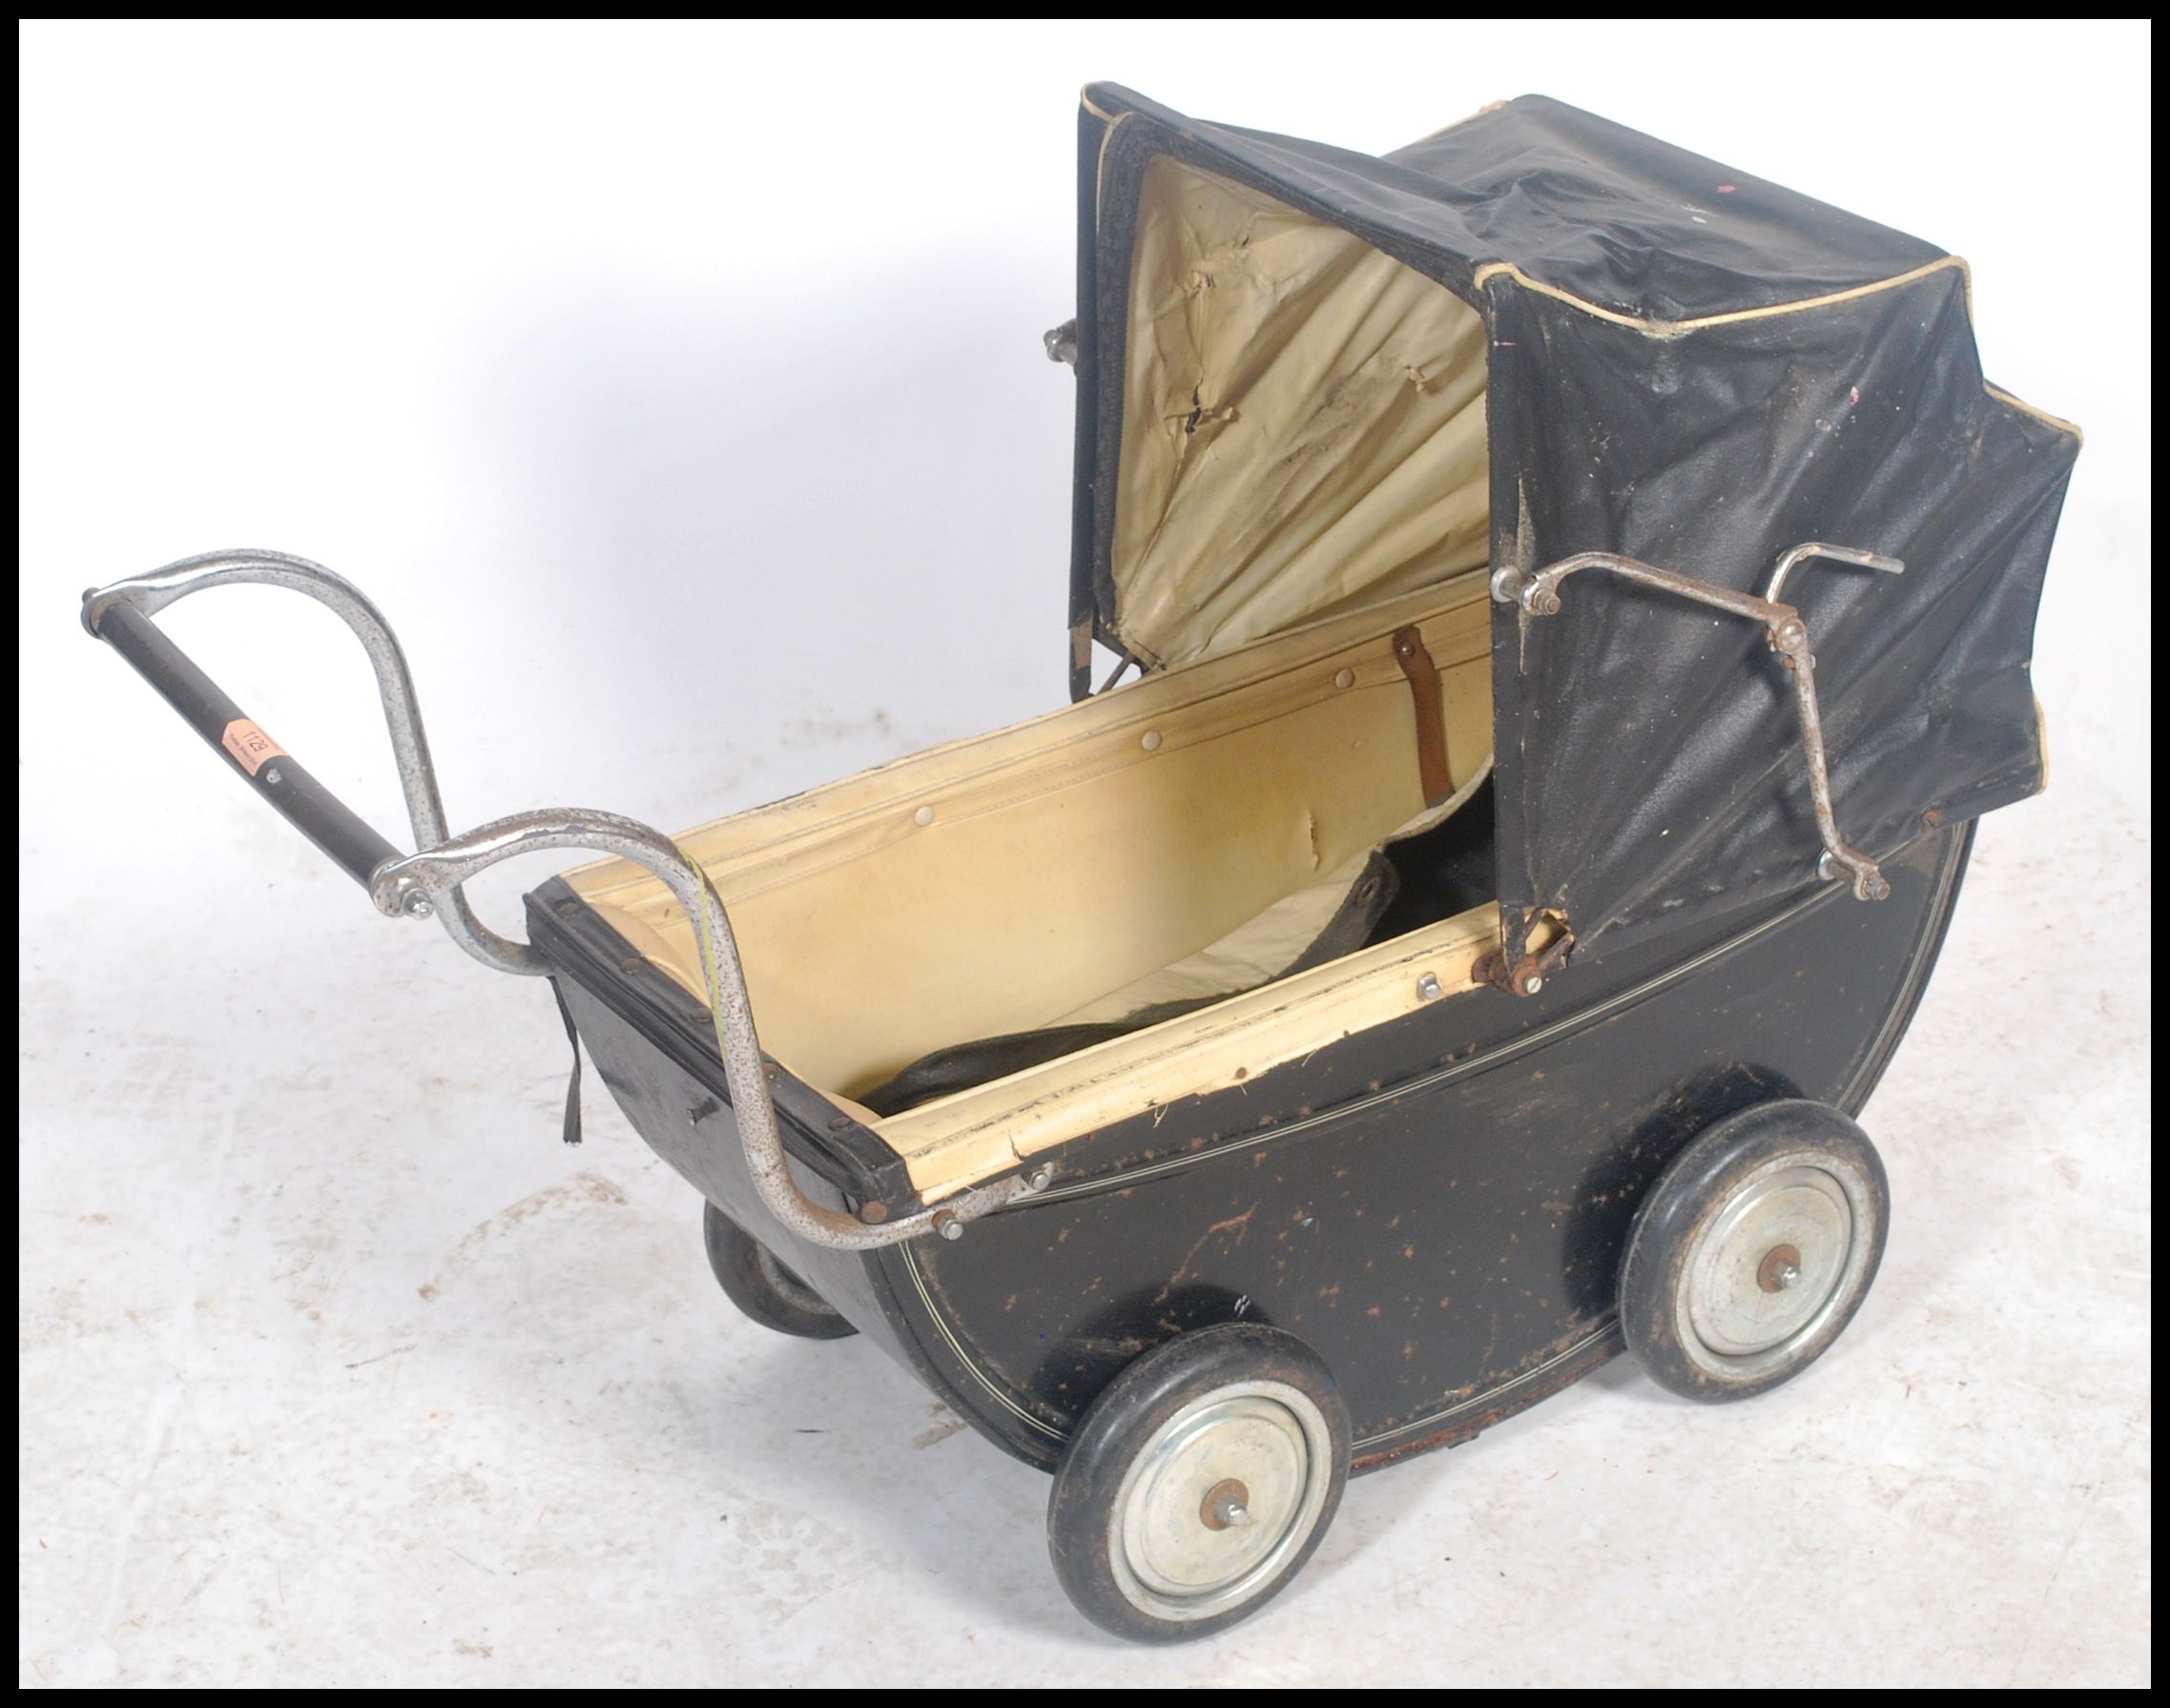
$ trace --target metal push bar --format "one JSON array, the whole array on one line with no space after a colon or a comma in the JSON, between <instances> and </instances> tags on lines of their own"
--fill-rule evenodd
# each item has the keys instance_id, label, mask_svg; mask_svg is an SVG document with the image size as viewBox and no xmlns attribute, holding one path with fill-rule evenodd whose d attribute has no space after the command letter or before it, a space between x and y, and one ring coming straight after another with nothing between
<instances>
[{"instance_id":1,"label":"metal push bar","mask_svg":"<svg viewBox=\"0 0 2170 1708\"><path fill-rule=\"evenodd\" d=\"M234 550L184 559L151 574L85 592L82 616L86 630L114 648L259 795L368 892L378 910L393 917L438 917L460 947L490 968L527 977L551 971L535 949L491 932L473 916L463 886L487 868L523 853L570 849L596 851L633 861L660 877L685 911L700 947L706 991L749 1175L766 1208L794 1235L823 1246L864 1251L936 1232L955 1238L965 1223L1031 1194L1045 1174L1012 1177L954 1195L940 1204L874 1225L813 1201L792 1178L738 952L726 911L708 876L668 836L632 819L590 810L571 809L513 814L456 837L449 834L410 672L391 628L368 598L341 576L308 560L272 552ZM161 608L207 587L241 584L269 585L302 593L336 611L361 640L374 669L418 852L401 854L274 741L151 621Z\"/></svg>"}]
</instances>

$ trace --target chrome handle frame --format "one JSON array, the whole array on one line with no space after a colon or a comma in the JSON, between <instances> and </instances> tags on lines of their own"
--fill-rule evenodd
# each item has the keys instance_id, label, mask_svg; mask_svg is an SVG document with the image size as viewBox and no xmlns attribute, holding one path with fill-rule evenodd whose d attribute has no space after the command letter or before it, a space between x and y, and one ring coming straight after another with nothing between
<instances>
[{"instance_id":1,"label":"chrome handle frame","mask_svg":"<svg viewBox=\"0 0 2170 1708\"><path fill-rule=\"evenodd\" d=\"M878 1224L812 1202L791 1177L737 946L725 908L706 874L667 836L635 820L602 812L573 809L513 814L414 854L386 862L372 875L371 895L382 912L395 916L407 912L406 895L451 896L479 873L517 854L559 849L586 849L632 860L664 880L694 929L701 955L705 988L749 1174L766 1207L789 1232L811 1243L835 1248L863 1250L892 1245L932 1231L956 1238L965 1223L1029 1195L1049 1177L1043 1171L971 1188L938 1205Z\"/></svg>"},{"instance_id":2,"label":"chrome handle frame","mask_svg":"<svg viewBox=\"0 0 2170 1708\"><path fill-rule=\"evenodd\" d=\"M1840 833L1831 792L1808 628L1797 608L1778 599L1790 571L1808 559L1827 559L1899 575L1905 569L1901 560L1854 548L1813 542L1793 546L1781 556L1763 596L1746 593L1614 553L1596 551L1574 554L1529 575L1510 566L1495 571L1490 582L1495 601L1516 606L1530 618L1556 615L1561 607L1559 586L1570 576L1587 568L1603 568L1628 580L1764 624L1768 643L1790 673L1816 824L1823 849L1817 872L1829 880L1846 873L1856 899L1882 900L1891 893L1874 858L1847 843Z\"/></svg>"},{"instance_id":3,"label":"chrome handle frame","mask_svg":"<svg viewBox=\"0 0 2170 1708\"><path fill-rule=\"evenodd\" d=\"M548 976L553 970L535 947L504 937L478 921L463 890L476 875L516 854L564 848L605 853L633 861L664 880L692 924L700 949L705 988L748 1173L766 1208L788 1232L810 1243L837 1249L871 1251L934 1232L954 1240L966 1223L1044 1188L1052 1174L1047 1166L958 1193L939 1204L876 1224L818 1204L802 1190L791 1174L735 938L725 909L707 875L666 835L635 820L589 810L545 811L511 815L451 837L408 664L388 624L373 603L347 580L306 559L265 551L226 551L193 557L84 594L82 622L94 639L113 607L125 607L145 622L181 598L218 585L263 584L300 592L334 610L360 638L373 668L419 852L382 859L367 870L366 886L378 910L392 917L439 917L453 941L487 967L521 976Z\"/></svg>"},{"instance_id":4,"label":"chrome handle frame","mask_svg":"<svg viewBox=\"0 0 2170 1708\"><path fill-rule=\"evenodd\" d=\"M210 552L183 559L149 574L117 582L84 594L82 617L87 631L100 639L99 623L112 606L126 605L147 620L186 596L220 586L263 585L298 591L335 611L362 642L376 678L401 784L418 849L443 844L450 833L412 677L403 651L380 609L358 587L328 568L296 555L258 550ZM495 969L523 976L545 976L549 969L536 950L500 936L479 922L464 894L456 889L442 897L445 930L471 957ZM417 895L410 905L424 917L432 902Z\"/></svg>"}]
</instances>

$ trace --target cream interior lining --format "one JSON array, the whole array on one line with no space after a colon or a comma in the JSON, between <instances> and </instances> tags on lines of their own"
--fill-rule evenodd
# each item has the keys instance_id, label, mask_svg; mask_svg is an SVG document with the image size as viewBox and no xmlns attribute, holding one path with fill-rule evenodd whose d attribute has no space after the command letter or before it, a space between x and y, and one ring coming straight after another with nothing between
<instances>
[{"instance_id":1,"label":"cream interior lining","mask_svg":"<svg viewBox=\"0 0 2170 1708\"><path fill-rule=\"evenodd\" d=\"M1164 672L1009 730L943 747L682 835L679 844L710 873L732 916L766 1049L810 1083L849 1097L938 1047L1049 1024L1203 950L1333 874L1423 813L1411 690L1393 653L1393 630L1415 620L1441 676L1449 766L1457 784L1473 779L1490 760L1489 608L1482 576L1471 576L1177 671ZM572 874L572 885L638 949L692 993L701 989L692 933L666 889L642 870L615 861Z\"/></svg>"},{"instance_id":2,"label":"cream interior lining","mask_svg":"<svg viewBox=\"0 0 2170 1708\"><path fill-rule=\"evenodd\" d=\"M1449 292L1356 237L1228 180L1163 156L1146 168L1137 214L1126 335L1128 347L1111 560L1118 628L1126 645L1155 664L1175 664L1220 651L1350 605L1434 584L1487 563L1486 338L1478 314Z\"/></svg>"},{"instance_id":3,"label":"cream interior lining","mask_svg":"<svg viewBox=\"0 0 2170 1708\"><path fill-rule=\"evenodd\" d=\"M1197 1001L1248 990L1279 977L1305 956L1341 911L1371 863L1374 850L1366 848L1316 881L1278 900L1230 934L1187 957L1057 1019L1055 1025L1111 1021L1173 1003ZM1385 839L1389 844L1418 835L1441 823L1466 804L1492 772L1489 758L1448 799L1395 830Z\"/></svg>"}]
</instances>

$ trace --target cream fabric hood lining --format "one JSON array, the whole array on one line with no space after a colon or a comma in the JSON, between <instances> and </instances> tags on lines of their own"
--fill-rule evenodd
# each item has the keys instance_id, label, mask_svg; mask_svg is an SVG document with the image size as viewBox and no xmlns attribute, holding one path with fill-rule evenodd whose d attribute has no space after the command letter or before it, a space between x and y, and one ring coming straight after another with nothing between
<instances>
[{"instance_id":1,"label":"cream fabric hood lining","mask_svg":"<svg viewBox=\"0 0 2170 1708\"><path fill-rule=\"evenodd\" d=\"M1184 663L1371 600L1414 590L1487 563L1486 333L1479 314L1446 289L1354 237L1246 187L1164 155L1144 170L1132 248L1121 442L1110 569L1121 641L1149 665Z\"/></svg>"}]
</instances>

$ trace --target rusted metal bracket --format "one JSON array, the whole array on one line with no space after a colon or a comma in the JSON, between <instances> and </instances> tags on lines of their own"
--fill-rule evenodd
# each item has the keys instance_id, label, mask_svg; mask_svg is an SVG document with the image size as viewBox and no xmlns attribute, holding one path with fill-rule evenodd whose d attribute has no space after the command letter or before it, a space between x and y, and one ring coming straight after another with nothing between
<instances>
[{"instance_id":1,"label":"rusted metal bracket","mask_svg":"<svg viewBox=\"0 0 2170 1708\"><path fill-rule=\"evenodd\" d=\"M1557 916L1542 913L1522 935L1523 953L1510 966L1504 945L1480 957L1473 966L1472 975L1478 982L1489 983L1515 996L1533 997L1540 992L1547 977L1564 966L1574 944L1573 935ZM1548 939L1539 940L1548 925L1553 933Z\"/></svg>"},{"instance_id":2,"label":"rusted metal bracket","mask_svg":"<svg viewBox=\"0 0 2170 1708\"><path fill-rule=\"evenodd\" d=\"M1075 622L1069 631L1069 685L1072 703L1082 702L1091 694L1090 668L1093 634L1092 619L1089 615Z\"/></svg>"},{"instance_id":3,"label":"rusted metal bracket","mask_svg":"<svg viewBox=\"0 0 2170 1708\"><path fill-rule=\"evenodd\" d=\"M1416 625L1408 625L1396 630L1392 637L1395 656L1409 683L1413 696L1420 784L1427 808L1437 807L1451 797L1454 788L1446 746L1444 710L1438 671Z\"/></svg>"},{"instance_id":4,"label":"rusted metal bracket","mask_svg":"<svg viewBox=\"0 0 2170 1708\"><path fill-rule=\"evenodd\" d=\"M1881 900L1891 893L1875 860L1846 842L1840 833L1831 793L1808 629L1798 609L1777 599L1790 571L1807 559L1828 559L1895 574L1903 572L1902 561L1852 547L1812 542L1794 546L1781 556L1763 598L1601 550L1571 555L1529 575L1510 566L1496 570L1490 582L1494 598L1538 619L1557 614L1562 607L1558 589L1566 577L1587 568L1603 568L1625 578L1765 625L1768 643L1793 676L1795 699L1817 828L1824 851L1817 870L1829 879L1845 872L1858 899Z\"/></svg>"}]
</instances>

